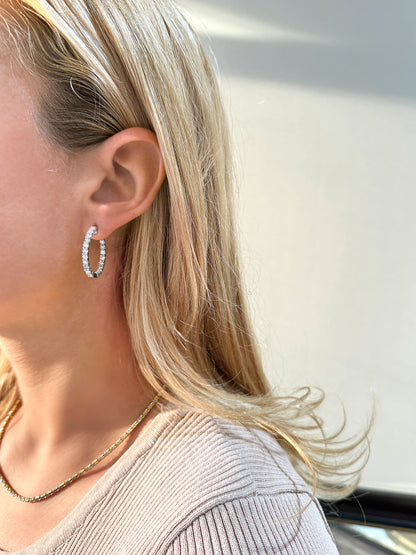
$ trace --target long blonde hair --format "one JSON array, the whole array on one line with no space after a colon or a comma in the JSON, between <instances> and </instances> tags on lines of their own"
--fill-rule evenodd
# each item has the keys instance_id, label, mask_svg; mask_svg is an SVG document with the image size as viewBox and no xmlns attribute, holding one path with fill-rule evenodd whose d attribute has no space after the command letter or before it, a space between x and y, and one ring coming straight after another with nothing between
<instances>
[{"instance_id":1,"label":"long blonde hair","mask_svg":"<svg viewBox=\"0 0 416 555\"><path fill-rule=\"evenodd\" d=\"M282 443L300 474L325 498L341 497L356 487L360 467L368 455L365 434L355 440L341 440L338 429L330 438L324 435L321 419L315 414L324 397L305 388L290 395L273 394L264 374L244 302L235 244L232 203L234 182L229 135L216 77L209 58L186 20L170 0L13 0L1 14L6 37L16 51L21 65L40 79L42 85L38 106L38 117L43 130L54 143L71 152L97 144L121 130L132 127L145 127L155 132L165 161L167 178L151 208L128 226L125 242L122 280L125 309L138 368L149 384L166 399L181 405L269 431ZM13 369L3 355L0 368L0 419L19 395Z\"/></svg>"}]
</instances>

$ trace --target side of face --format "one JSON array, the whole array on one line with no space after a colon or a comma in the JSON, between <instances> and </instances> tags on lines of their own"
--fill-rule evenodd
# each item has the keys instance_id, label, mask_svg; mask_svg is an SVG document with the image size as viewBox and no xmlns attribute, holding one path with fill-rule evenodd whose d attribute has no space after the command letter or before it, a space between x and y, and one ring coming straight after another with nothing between
<instances>
[{"instance_id":1,"label":"side of face","mask_svg":"<svg viewBox=\"0 0 416 555\"><path fill-rule=\"evenodd\" d=\"M95 146L71 154L52 143L40 128L37 102L42 84L28 74L17 74L11 71L7 64L0 64L0 162L2 170L0 177L0 261L0 327L11 319L18 322L49 308L56 315L84 295L88 287L81 262L81 246L85 234L91 225L98 225L96 240L108 238L111 246L112 272L106 271L109 288L121 258L122 230L125 225L149 209L166 178L163 157L155 134L147 128L135 127L122 130Z\"/></svg>"},{"instance_id":2,"label":"side of face","mask_svg":"<svg viewBox=\"0 0 416 555\"><path fill-rule=\"evenodd\" d=\"M69 155L49 142L39 129L35 119L37 85L27 76L19 76L5 63L0 63L0 223L0 326L3 318L19 318L19 311L24 308L26 315L32 306L34 311L39 304L47 301L57 287L61 287L78 274L76 261L80 248L79 241L80 233L79 224L81 220L80 207L76 199L77 190L73 187L74 181Z\"/></svg>"}]
</instances>

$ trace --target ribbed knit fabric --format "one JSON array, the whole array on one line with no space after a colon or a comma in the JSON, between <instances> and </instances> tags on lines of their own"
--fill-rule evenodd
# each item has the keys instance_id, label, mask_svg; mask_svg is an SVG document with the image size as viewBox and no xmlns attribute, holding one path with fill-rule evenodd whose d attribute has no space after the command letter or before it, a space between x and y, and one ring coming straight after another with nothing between
<instances>
[{"instance_id":1,"label":"ribbed knit fabric","mask_svg":"<svg viewBox=\"0 0 416 555\"><path fill-rule=\"evenodd\" d=\"M266 432L247 429L229 422L167 405L154 419L151 425L104 475L65 519L45 536L27 548L14 553L29 555L57 554L86 555L142 555L279 554L316 554L330 555L338 553L319 504L315 499L300 513L310 500L309 489L293 469L280 445Z\"/></svg>"}]
</instances>

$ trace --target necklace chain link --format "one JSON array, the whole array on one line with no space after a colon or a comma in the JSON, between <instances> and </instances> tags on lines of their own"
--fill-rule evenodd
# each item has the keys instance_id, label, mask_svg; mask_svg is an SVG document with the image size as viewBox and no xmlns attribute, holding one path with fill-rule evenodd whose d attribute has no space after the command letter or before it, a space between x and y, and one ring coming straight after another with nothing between
<instances>
[{"instance_id":1,"label":"necklace chain link","mask_svg":"<svg viewBox=\"0 0 416 555\"><path fill-rule=\"evenodd\" d=\"M71 484L94 467L118 447L133 431L138 425L148 414L158 401L160 397L158 393L143 412L133 423L112 445L86 466L66 480L54 488L42 494L31 497L25 497L16 492L8 482L0 467L0 481L11 495L22 502L33 503L42 501L54 495ZM0 428L0 447L7 426L21 404L21 400L19 398L8 413L3 423Z\"/></svg>"}]
</instances>

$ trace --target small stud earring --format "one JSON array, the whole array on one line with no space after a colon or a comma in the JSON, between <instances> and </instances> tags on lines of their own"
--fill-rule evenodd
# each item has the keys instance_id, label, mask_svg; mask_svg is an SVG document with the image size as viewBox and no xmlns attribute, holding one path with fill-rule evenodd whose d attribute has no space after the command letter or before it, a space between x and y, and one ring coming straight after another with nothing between
<instances>
[{"instance_id":1,"label":"small stud earring","mask_svg":"<svg viewBox=\"0 0 416 555\"><path fill-rule=\"evenodd\" d=\"M98 231L98 227L94 225L89 228L86 234L83 244L82 251L82 257L83 267L86 274L89 278L97 278L101 276L104 266L106 258L106 244L104 239L100 240L100 255L99 264L95 273L91 269L89 261L89 251L90 245L92 238Z\"/></svg>"}]
</instances>

